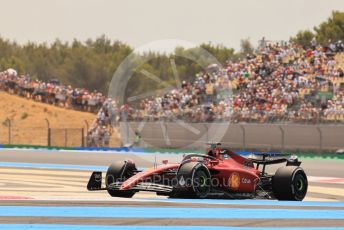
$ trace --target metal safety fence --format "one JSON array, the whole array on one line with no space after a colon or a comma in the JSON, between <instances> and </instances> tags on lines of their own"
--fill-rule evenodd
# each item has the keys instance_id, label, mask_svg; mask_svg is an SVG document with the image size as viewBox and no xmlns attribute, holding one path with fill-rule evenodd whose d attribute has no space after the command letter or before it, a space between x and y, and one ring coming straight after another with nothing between
<instances>
[{"instance_id":1,"label":"metal safety fence","mask_svg":"<svg viewBox=\"0 0 344 230\"><path fill-rule=\"evenodd\" d=\"M53 146L70 147L74 147L78 146L85 147L85 141L84 128L50 128L48 131L48 146Z\"/></svg>"},{"instance_id":2,"label":"metal safety fence","mask_svg":"<svg viewBox=\"0 0 344 230\"><path fill-rule=\"evenodd\" d=\"M235 149L246 150L256 149L263 151L279 150L277 151L292 150L333 151L344 148L344 125L340 124L320 124L316 125L304 124L263 124L241 123L237 124L215 123L195 123L161 122L120 122L120 128L121 138L124 143L129 144L136 142L138 137L141 139L138 144L142 147L175 148L187 148L194 149L204 148L206 142L220 142L224 145Z\"/></svg>"},{"instance_id":3,"label":"metal safety fence","mask_svg":"<svg viewBox=\"0 0 344 230\"><path fill-rule=\"evenodd\" d=\"M44 126L38 127L21 127L21 125L15 123L9 119L5 119L0 126L0 144L25 145L31 145L62 147L86 147L86 142L87 138L84 127L76 128L51 128L48 120L46 120L47 124L45 128ZM43 125L46 121L42 121Z\"/></svg>"}]
</instances>

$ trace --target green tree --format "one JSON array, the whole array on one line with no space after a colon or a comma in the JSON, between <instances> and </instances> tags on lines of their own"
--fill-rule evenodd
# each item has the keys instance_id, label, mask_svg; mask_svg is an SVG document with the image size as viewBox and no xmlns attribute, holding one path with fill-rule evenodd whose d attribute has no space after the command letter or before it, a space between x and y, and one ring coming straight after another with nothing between
<instances>
[{"instance_id":1,"label":"green tree","mask_svg":"<svg viewBox=\"0 0 344 230\"><path fill-rule=\"evenodd\" d=\"M250 54L249 55L253 54L254 50L253 46L250 41L249 38L245 38L247 39L243 39L240 41L240 45L241 49L240 50L241 54L246 55Z\"/></svg>"},{"instance_id":2,"label":"green tree","mask_svg":"<svg viewBox=\"0 0 344 230\"><path fill-rule=\"evenodd\" d=\"M308 30L303 30L305 31L299 31L295 37L291 38L291 41L300 45L305 46L310 46L312 40L315 36L312 31Z\"/></svg>"},{"instance_id":3,"label":"green tree","mask_svg":"<svg viewBox=\"0 0 344 230\"><path fill-rule=\"evenodd\" d=\"M329 40L333 41L344 40L344 12L337 11L333 11L331 17L326 21L322 23L318 26L314 28L316 35L317 41L321 43L322 44L327 44Z\"/></svg>"}]
</instances>

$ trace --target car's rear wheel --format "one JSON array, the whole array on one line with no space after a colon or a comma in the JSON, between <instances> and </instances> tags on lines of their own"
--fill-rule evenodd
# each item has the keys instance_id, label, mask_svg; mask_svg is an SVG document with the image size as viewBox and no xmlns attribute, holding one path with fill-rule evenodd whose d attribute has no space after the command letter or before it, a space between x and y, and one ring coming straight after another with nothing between
<instances>
[{"instance_id":1,"label":"car's rear wheel","mask_svg":"<svg viewBox=\"0 0 344 230\"><path fill-rule=\"evenodd\" d=\"M290 166L285 166L278 169L275 174L273 178L273 190L275 197L279 200L290 200L299 201L303 200L306 195L308 187L308 182L307 177L305 173L302 168L298 167Z\"/></svg>"},{"instance_id":2,"label":"car's rear wheel","mask_svg":"<svg viewBox=\"0 0 344 230\"><path fill-rule=\"evenodd\" d=\"M206 166L199 162L189 162L184 164L179 168L177 176L177 183L175 191L178 191L174 195L178 197L193 198L206 198L210 192L211 184L211 176L209 171Z\"/></svg>"},{"instance_id":3,"label":"car's rear wheel","mask_svg":"<svg viewBox=\"0 0 344 230\"><path fill-rule=\"evenodd\" d=\"M135 193L135 191L131 190L126 190L120 191L122 190L112 189L110 184L117 182L122 182L129 178L133 175L136 168L135 164L129 161L117 161L109 166L109 167L106 174L106 186L108 187L110 186L107 190L109 194L113 197L124 197L128 198L132 197Z\"/></svg>"}]
</instances>

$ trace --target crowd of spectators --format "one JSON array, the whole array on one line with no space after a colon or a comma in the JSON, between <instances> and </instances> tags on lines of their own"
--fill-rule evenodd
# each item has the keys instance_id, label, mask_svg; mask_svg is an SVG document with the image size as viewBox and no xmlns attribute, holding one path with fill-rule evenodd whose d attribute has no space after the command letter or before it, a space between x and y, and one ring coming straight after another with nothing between
<instances>
[{"instance_id":1,"label":"crowd of spectators","mask_svg":"<svg viewBox=\"0 0 344 230\"><path fill-rule=\"evenodd\" d=\"M24 97L42 102L73 109L97 113L97 117L87 134L87 140L88 146L108 146L111 134L118 121L128 120L139 121L146 120L150 121L163 120L171 121L179 119L189 122L229 121L234 122L272 122L277 121L290 122L305 122L344 121L344 73L343 66L337 63L335 55L344 51L344 46L342 42L329 42L327 46L319 46L314 39L309 48L290 43L269 43L263 40L258 50L253 54L248 55L240 61L227 61L223 67L212 65L202 73L196 75L195 80L191 82L183 81L180 88L176 88L164 94L140 101L134 105L125 104L120 106L113 100L105 97L102 93L81 88L74 88L60 84L58 80L53 79L47 82L32 79L27 75L18 75L15 70L9 69L0 73L0 89ZM344 55L341 53L342 65L344 62Z\"/></svg>"},{"instance_id":2,"label":"crowd of spectators","mask_svg":"<svg viewBox=\"0 0 344 230\"><path fill-rule=\"evenodd\" d=\"M303 122L344 121L344 81L343 66L338 65L334 55L344 51L343 44L340 40L333 44L330 40L328 46L319 46L313 39L311 47L307 48L295 44L287 43L263 44L256 54L249 55L241 61L229 61L221 68L211 65L209 69L196 77L194 82L183 82L182 87L156 97L142 100L136 107L122 106L121 110L125 112L128 120L170 120L181 119L191 122L226 121L238 122L242 121L251 122L267 122L282 121Z\"/></svg>"},{"instance_id":3,"label":"crowd of spectators","mask_svg":"<svg viewBox=\"0 0 344 230\"><path fill-rule=\"evenodd\" d=\"M97 114L96 120L94 121L89 130L87 136L87 145L95 147L109 147L110 139L111 135L113 134L114 130L113 128L118 126L119 116L120 113L117 104L115 100L109 98L105 100Z\"/></svg>"},{"instance_id":4,"label":"crowd of spectators","mask_svg":"<svg viewBox=\"0 0 344 230\"><path fill-rule=\"evenodd\" d=\"M62 85L58 80L52 79L46 82L37 80L33 80L27 75L18 75L16 71L12 69L9 69L0 73L0 89L14 94L38 101L58 106L96 113L102 105L106 98L100 92L94 91L90 91L86 89L82 88L72 88L69 84L69 86Z\"/></svg>"}]
</instances>

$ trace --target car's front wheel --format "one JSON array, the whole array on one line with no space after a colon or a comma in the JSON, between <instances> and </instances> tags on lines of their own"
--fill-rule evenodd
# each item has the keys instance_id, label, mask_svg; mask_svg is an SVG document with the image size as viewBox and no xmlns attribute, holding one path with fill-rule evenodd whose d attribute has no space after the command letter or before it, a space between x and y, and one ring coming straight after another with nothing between
<instances>
[{"instance_id":1,"label":"car's front wheel","mask_svg":"<svg viewBox=\"0 0 344 230\"><path fill-rule=\"evenodd\" d=\"M106 174L106 185L108 188L107 190L109 194L113 197L123 197L128 198L132 197L135 193L135 191L131 190L124 190L112 189L110 185L116 182L122 182L131 177L136 169L136 168L135 164L129 161L117 161L109 166L109 167Z\"/></svg>"},{"instance_id":2,"label":"car's front wheel","mask_svg":"<svg viewBox=\"0 0 344 230\"><path fill-rule=\"evenodd\" d=\"M176 191L179 191L175 195L179 197L192 198L206 198L210 192L211 184L211 176L209 171L206 166L199 162L189 162L180 166L177 175L177 180Z\"/></svg>"}]
</instances>

